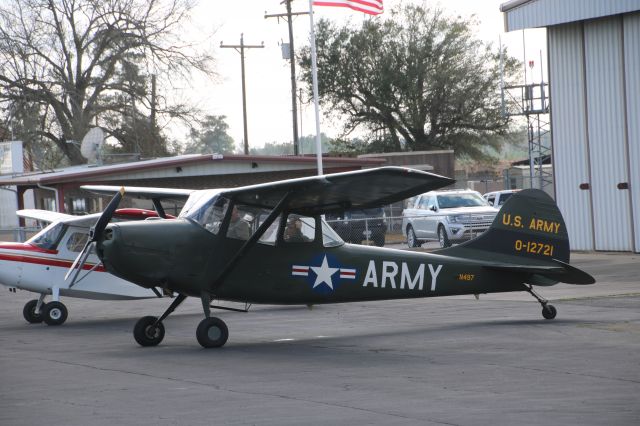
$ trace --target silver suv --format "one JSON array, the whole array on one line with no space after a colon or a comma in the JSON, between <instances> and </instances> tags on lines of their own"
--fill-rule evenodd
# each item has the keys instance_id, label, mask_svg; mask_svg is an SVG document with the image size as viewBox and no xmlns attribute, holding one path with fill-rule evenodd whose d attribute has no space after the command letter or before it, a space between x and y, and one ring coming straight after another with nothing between
<instances>
[{"instance_id":1,"label":"silver suv","mask_svg":"<svg viewBox=\"0 0 640 426\"><path fill-rule=\"evenodd\" d=\"M453 243L461 242L475 237L488 229L499 210L490 205L478 192L470 190L453 190L451 191L433 191L422 194L410 200L407 208L403 210L403 223L402 228L409 247L419 247L425 240L438 240L441 247L448 247Z\"/></svg>"}]
</instances>

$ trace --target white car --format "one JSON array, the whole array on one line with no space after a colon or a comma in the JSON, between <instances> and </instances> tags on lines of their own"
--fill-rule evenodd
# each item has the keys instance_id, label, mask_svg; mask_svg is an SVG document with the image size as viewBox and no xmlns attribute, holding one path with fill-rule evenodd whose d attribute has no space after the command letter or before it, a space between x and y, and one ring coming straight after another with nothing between
<instances>
[{"instance_id":1,"label":"white car","mask_svg":"<svg viewBox=\"0 0 640 426\"><path fill-rule=\"evenodd\" d=\"M510 196L519 191L518 189L513 189L511 190L506 190L490 192L483 195L483 198L492 206L499 208L503 205Z\"/></svg>"},{"instance_id":2,"label":"white car","mask_svg":"<svg viewBox=\"0 0 640 426\"><path fill-rule=\"evenodd\" d=\"M457 243L474 238L488 229L499 210L491 206L478 192L470 190L454 190L452 191L433 191L416 196L403 212L403 223L402 228L409 247L418 247L427 240L438 240L441 247L448 247L453 243Z\"/></svg>"}]
</instances>

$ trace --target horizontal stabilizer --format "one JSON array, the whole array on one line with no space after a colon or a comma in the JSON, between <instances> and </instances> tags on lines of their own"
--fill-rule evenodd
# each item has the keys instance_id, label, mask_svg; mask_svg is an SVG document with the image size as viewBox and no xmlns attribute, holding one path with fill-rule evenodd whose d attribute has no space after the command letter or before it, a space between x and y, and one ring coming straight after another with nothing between
<instances>
[{"instance_id":1,"label":"horizontal stabilizer","mask_svg":"<svg viewBox=\"0 0 640 426\"><path fill-rule=\"evenodd\" d=\"M569 284L586 285L595 283L595 279L589 274L564 262L558 260L552 259L553 265L526 265L504 264L493 264L485 265L486 268L491 269L523 273L527 273L540 276L550 280L547 285L551 285L557 282L561 282ZM540 285L545 285L541 280L537 279L533 284Z\"/></svg>"}]
</instances>

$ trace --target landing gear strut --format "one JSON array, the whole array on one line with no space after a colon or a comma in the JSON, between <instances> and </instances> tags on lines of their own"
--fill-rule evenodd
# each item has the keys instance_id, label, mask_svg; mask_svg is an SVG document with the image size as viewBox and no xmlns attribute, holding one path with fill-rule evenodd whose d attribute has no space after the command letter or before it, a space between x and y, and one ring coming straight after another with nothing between
<instances>
[{"instance_id":1,"label":"landing gear strut","mask_svg":"<svg viewBox=\"0 0 640 426\"><path fill-rule=\"evenodd\" d=\"M187 298L184 294L179 294L176 298L162 315L160 318L149 316L142 317L136 324L134 328L134 337L138 344L142 346L156 346L163 340L165 332L164 326L161 322L165 319Z\"/></svg>"},{"instance_id":2,"label":"landing gear strut","mask_svg":"<svg viewBox=\"0 0 640 426\"><path fill-rule=\"evenodd\" d=\"M37 300L35 299L26 303L23 309L23 316L27 322L34 324L44 322L48 325L54 326L63 324L66 320L68 315L68 310L64 304L56 300L46 303L44 302L45 296L43 293Z\"/></svg>"},{"instance_id":3,"label":"landing gear strut","mask_svg":"<svg viewBox=\"0 0 640 426\"><path fill-rule=\"evenodd\" d=\"M134 337L137 343L143 346L156 346L163 340L165 333L165 329L162 322L186 299L187 295L179 294L163 314L159 318L151 316L142 317L136 324L134 328ZM196 330L196 337L201 346L208 348L220 347L224 345L228 338L228 329L224 321L218 318L210 316L210 304L211 300L209 294L202 294L202 303L205 315L205 319L201 321Z\"/></svg>"},{"instance_id":4,"label":"landing gear strut","mask_svg":"<svg viewBox=\"0 0 640 426\"><path fill-rule=\"evenodd\" d=\"M547 300L543 298L533 291L532 285L525 284L526 291L530 293L542 306L542 315L545 319L550 320L555 318L557 313L556 308L552 305L548 304Z\"/></svg>"}]
</instances>

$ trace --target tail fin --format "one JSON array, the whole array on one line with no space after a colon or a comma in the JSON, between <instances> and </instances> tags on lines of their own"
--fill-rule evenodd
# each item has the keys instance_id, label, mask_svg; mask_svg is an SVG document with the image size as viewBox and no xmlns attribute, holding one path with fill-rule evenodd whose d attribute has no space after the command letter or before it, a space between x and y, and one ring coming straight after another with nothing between
<instances>
[{"instance_id":1,"label":"tail fin","mask_svg":"<svg viewBox=\"0 0 640 426\"><path fill-rule=\"evenodd\" d=\"M463 244L440 251L441 254L478 259L490 268L524 272L532 274L528 282L540 285L552 285L559 281L577 284L589 284L596 281L588 274L568 265L570 257L570 249L567 229L561 213L554 200L543 191L535 189L527 189L518 192L508 199L499 212L488 230L478 237Z\"/></svg>"}]
</instances>

